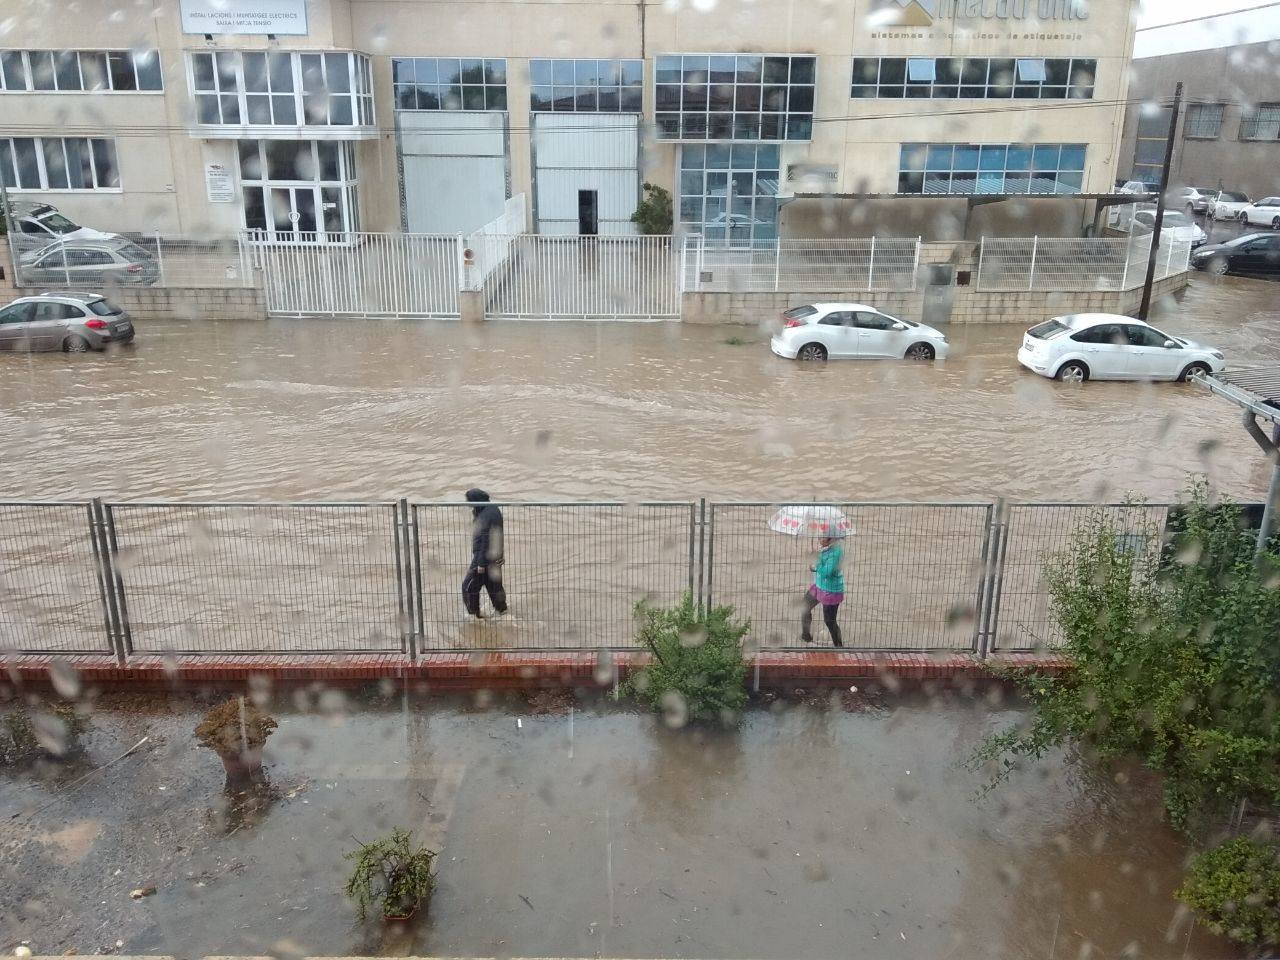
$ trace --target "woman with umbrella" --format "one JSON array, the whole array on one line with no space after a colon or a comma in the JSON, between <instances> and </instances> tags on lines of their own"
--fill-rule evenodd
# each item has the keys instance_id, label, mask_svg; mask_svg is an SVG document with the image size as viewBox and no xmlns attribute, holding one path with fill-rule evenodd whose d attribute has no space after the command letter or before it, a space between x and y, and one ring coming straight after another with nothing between
<instances>
[{"instance_id":1,"label":"woman with umbrella","mask_svg":"<svg viewBox=\"0 0 1280 960\"><path fill-rule=\"evenodd\" d=\"M818 538L820 552L816 563L812 568L814 578L804 597L804 611L801 618L801 640L806 643L813 643L811 628L814 608L821 605L823 610L823 618L835 647L843 647L842 634L837 621L838 609L843 600L845 585L842 571L843 549L840 540L853 531L853 525L847 517L835 507L814 504L787 506L779 510L769 522L770 529L794 536L809 535Z\"/></svg>"}]
</instances>

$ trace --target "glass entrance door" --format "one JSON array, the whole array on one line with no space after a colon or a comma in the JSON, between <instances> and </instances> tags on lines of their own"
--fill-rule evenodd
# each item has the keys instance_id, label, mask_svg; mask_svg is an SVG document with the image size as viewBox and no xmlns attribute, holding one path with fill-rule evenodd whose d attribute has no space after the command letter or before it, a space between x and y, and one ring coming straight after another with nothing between
<instances>
[{"instance_id":1,"label":"glass entrance door","mask_svg":"<svg viewBox=\"0 0 1280 960\"><path fill-rule=\"evenodd\" d=\"M290 242L316 242L316 188L312 187L269 187L273 236L272 240Z\"/></svg>"}]
</instances>

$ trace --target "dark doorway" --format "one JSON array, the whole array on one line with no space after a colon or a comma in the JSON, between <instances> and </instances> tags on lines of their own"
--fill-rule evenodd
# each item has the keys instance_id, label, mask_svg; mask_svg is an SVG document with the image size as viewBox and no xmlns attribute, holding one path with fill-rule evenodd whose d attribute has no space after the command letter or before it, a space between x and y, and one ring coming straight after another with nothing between
<instances>
[{"instance_id":1,"label":"dark doorway","mask_svg":"<svg viewBox=\"0 0 1280 960\"><path fill-rule=\"evenodd\" d=\"M578 219L579 235L588 236L594 236L598 234L598 192L594 190L578 190Z\"/></svg>"}]
</instances>

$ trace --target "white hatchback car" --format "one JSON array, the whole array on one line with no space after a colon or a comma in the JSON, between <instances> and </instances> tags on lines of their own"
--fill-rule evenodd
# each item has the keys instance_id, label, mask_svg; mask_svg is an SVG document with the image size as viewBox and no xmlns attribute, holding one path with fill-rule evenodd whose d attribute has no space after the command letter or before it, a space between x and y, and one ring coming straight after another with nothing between
<instances>
[{"instance_id":1,"label":"white hatchback car","mask_svg":"<svg viewBox=\"0 0 1280 960\"><path fill-rule=\"evenodd\" d=\"M1178 211L1166 210L1162 222L1162 240L1168 239L1189 242L1193 249L1207 242L1207 235L1203 229L1186 215ZM1153 233L1156 214L1155 209L1139 209L1134 214L1134 233L1138 235Z\"/></svg>"},{"instance_id":2,"label":"white hatchback car","mask_svg":"<svg viewBox=\"0 0 1280 960\"><path fill-rule=\"evenodd\" d=\"M1249 205L1250 199L1246 194L1232 191L1220 191L1213 201L1209 205L1208 212L1211 220L1231 220L1238 219L1242 210Z\"/></svg>"},{"instance_id":3,"label":"white hatchback car","mask_svg":"<svg viewBox=\"0 0 1280 960\"><path fill-rule=\"evenodd\" d=\"M933 327L893 317L867 305L855 303L820 303L791 308L781 314L783 328L770 339L772 352L783 358L810 361L832 359L902 358L922 361L946 358L949 348L945 335Z\"/></svg>"},{"instance_id":4,"label":"white hatchback car","mask_svg":"<svg viewBox=\"0 0 1280 960\"><path fill-rule=\"evenodd\" d=\"M1244 207L1238 215L1241 223L1250 226L1262 226L1280 229L1280 197L1273 196L1258 200Z\"/></svg>"},{"instance_id":5,"label":"white hatchback car","mask_svg":"<svg viewBox=\"0 0 1280 960\"><path fill-rule=\"evenodd\" d=\"M1110 380L1185 380L1197 373L1217 373L1225 368L1225 359L1222 352L1186 339L1169 335L1146 323L1126 316L1099 313L1068 315L1048 320L1029 329L1018 352L1018 362L1039 375L1068 382L1081 383L1089 379Z\"/></svg>"}]
</instances>

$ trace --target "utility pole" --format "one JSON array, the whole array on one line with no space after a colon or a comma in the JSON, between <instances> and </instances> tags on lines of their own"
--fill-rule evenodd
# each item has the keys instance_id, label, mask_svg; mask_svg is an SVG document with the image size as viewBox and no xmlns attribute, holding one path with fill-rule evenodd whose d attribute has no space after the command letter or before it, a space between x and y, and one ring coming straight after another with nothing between
<instances>
[{"instance_id":1,"label":"utility pole","mask_svg":"<svg viewBox=\"0 0 1280 960\"><path fill-rule=\"evenodd\" d=\"M1138 319L1146 321L1148 316L1156 267L1156 262L1162 229L1167 190L1183 91L1183 83L1179 81L1176 85L1157 200L1157 206L1150 247L1149 257Z\"/></svg>"}]
</instances>

